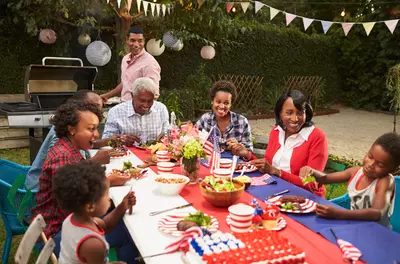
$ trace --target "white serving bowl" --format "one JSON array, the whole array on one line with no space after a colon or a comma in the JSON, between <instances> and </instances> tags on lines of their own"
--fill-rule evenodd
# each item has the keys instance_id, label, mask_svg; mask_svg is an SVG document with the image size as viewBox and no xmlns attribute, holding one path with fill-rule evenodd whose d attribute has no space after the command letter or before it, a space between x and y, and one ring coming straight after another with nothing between
<instances>
[{"instance_id":1,"label":"white serving bowl","mask_svg":"<svg viewBox=\"0 0 400 264\"><path fill-rule=\"evenodd\" d=\"M157 168L159 173L170 173L172 172L175 165L174 163L170 162L157 162Z\"/></svg>"},{"instance_id":2,"label":"white serving bowl","mask_svg":"<svg viewBox=\"0 0 400 264\"><path fill-rule=\"evenodd\" d=\"M220 178L230 178L231 174L231 170L230 169L226 169L218 168L219 169L214 169L213 173L215 177Z\"/></svg>"},{"instance_id":3,"label":"white serving bowl","mask_svg":"<svg viewBox=\"0 0 400 264\"><path fill-rule=\"evenodd\" d=\"M163 195L171 196L178 195L185 186L189 181L188 177L182 175L176 174L166 173L168 174L162 174L157 176L154 180L156 185L159 192ZM183 179L184 181L180 183L163 183L156 180L161 178L166 180L177 179Z\"/></svg>"}]
</instances>

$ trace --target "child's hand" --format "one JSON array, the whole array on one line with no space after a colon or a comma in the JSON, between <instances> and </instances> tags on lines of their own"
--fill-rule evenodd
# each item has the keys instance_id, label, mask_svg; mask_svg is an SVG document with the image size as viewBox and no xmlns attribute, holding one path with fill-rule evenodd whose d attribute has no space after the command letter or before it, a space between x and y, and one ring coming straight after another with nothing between
<instances>
[{"instance_id":1,"label":"child's hand","mask_svg":"<svg viewBox=\"0 0 400 264\"><path fill-rule=\"evenodd\" d=\"M125 211L131 208L136 204L136 197L134 192L132 191L130 191L124 198L121 203Z\"/></svg>"},{"instance_id":2,"label":"child's hand","mask_svg":"<svg viewBox=\"0 0 400 264\"><path fill-rule=\"evenodd\" d=\"M335 207L328 205L317 204L316 209L316 214L321 217L335 219L337 218L339 209L338 209Z\"/></svg>"}]
</instances>

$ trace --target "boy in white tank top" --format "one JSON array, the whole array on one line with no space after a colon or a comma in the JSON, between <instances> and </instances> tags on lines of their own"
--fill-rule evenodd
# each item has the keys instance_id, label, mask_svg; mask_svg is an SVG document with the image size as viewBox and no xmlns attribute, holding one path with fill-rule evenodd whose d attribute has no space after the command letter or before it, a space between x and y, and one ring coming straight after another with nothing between
<instances>
[{"instance_id":1,"label":"boy in white tank top","mask_svg":"<svg viewBox=\"0 0 400 264\"><path fill-rule=\"evenodd\" d=\"M63 222L60 249L59 264L108 263L108 254L109 246L104 235L109 232L116 226L127 210L136 204L136 198L133 192L129 192L124 198L122 202L110 213L106 215L103 219L97 218L105 215L110 206L109 189L109 181L105 175L105 168L98 163L89 160L85 160L78 163L66 165L59 169L53 179L53 191L60 206L64 209L72 212Z\"/></svg>"},{"instance_id":2,"label":"boy in white tank top","mask_svg":"<svg viewBox=\"0 0 400 264\"><path fill-rule=\"evenodd\" d=\"M379 137L373 144L363 160L363 166L350 168L344 171L327 174L315 170L308 166L304 167L300 170L300 177L304 178L310 175L314 176L317 182L322 184L348 182L348 192L351 202L351 210L340 209L329 205L317 205L316 213L321 217L336 219L344 219L367 220L377 221L382 224L390 228L390 217L393 212L395 189L394 177L390 174L394 172L399 168L400 162L400 135L393 133L388 133Z\"/></svg>"}]
</instances>

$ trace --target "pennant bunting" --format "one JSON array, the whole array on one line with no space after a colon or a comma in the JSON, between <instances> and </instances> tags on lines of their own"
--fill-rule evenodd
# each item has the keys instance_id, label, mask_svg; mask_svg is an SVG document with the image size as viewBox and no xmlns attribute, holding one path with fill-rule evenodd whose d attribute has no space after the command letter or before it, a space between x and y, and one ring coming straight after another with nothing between
<instances>
[{"instance_id":1,"label":"pennant bunting","mask_svg":"<svg viewBox=\"0 0 400 264\"><path fill-rule=\"evenodd\" d=\"M107 0L107 4L109 4L109 0Z\"/></svg>"},{"instance_id":2,"label":"pennant bunting","mask_svg":"<svg viewBox=\"0 0 400 264\"><path fill-rule=\"evenodd\" d=\"M166 5L163 4L161 7L162 11L162 15L165 16L166 12Z\"/></svg>"},{"instance_id":3,"label":"pennant bunting","mask_svg":"<svg viewBox=\"0 0 400 264\"><path fill-rule=\"evenodd\" d=\"M311 24L311 23L315 20L307 18L303 17L302 19L303 19L304 30L306 31Z\"/></svg>"},{"instance_id":4,"label":"pennant bunting","mask_svg":"<svg viewBox=\"0 0 400 264\"><path fill-rule=\"evenodd\" d=\"M288 13L285 14L286 18L286 26L288 26L294 19L295 17L296 19L296 15Z\"/></svg>"},{"instance_id":5,"label":"pennant bunting","mask_svg":"<svg viewBox=\"0 0 400 264\"><path fill-rule=\"evenodd\" d=\"M137 1L137 6L138 12L139 14L141 7L140 9L142 0L135 0Z\"/></svg>"},{"instance_id":6,"label":"pennant bunting","mask_svg":"<svg viewBox=\"0 0 400 264\"><path fill-rule=\"evenodd\" d=\"M157 16L160 16L160 11L161 5L160 4L156 4L156 12Z\"/></svg>"},{"instance_id":7,"label":"pennant bunting","mask_svg":"<svg viewBox=\"0 0 400 264\"><path fill-rule=\"evenodd\" d=\"M255 1L255 13L256 13L264 6L266 5L258 1Z\"/></svg>"},{"instance_id":8,"label":"pennant bunting","mask_svg":"<svg viewBox=\"0 0 400 264\"><path fill-rule=\"evenodd\" d=\"M118 8L120 8L121 0L117 0L117 4Z\"/></svg>"},{"instance_id":9,"label":"pennant bunting","mask_svg":"<svg viewBox=\"0 0 400 264\"><path fill-rule=\"evenodd\" d=\"M199 9L200 9L202 5L203 5L205 0L197 0L198 8Z\"/></svg>"},{"instance_id":10,"label":"pennant bunting","mask_svg":"<svg viewBox=\"0 0 400 264\"><path fill-rule=\"evenodd\" d=\"M368 37L373 28L376 22L368 22L366 23L362 23L364 28L367 35Z\"/></svg>"},{"instance_id":11,"label":"pennant bunting","mask_svg":"<svg viewBox=\"0 0 400 264\"><path fill-rule=\"evenodd\" d=\"M334 23L330 21L321 21L322 26L323 28L324 34L326 34L332 25Z\"/></svg>"},{"instance_id":12,"label":"pennant bunting","mask_svg":"<svg viewBox=\"0 0 400 264\"><path fill-rule=\"evenodd\" d=\"M241 2L241 6L244 13L246 13L247 10L250 4L250 2Z\"/></svg>"},{"instance_id":13,"label":"pennant bunting","mask_svg":"<svg viewBox=\"0 0 400 264\"><path fill-rule=\"evenodd\" d=\"M172 13L171 12L171 7L169 6L168 5L167 10L168 14Z\"/></svg>"},{"instance_id":14,"label":"pennant bunting","mask_svg":"<svg viewBox=\"0 0 400 264\"><path fill-rule=\"evenodd\" d=\"M154 17L155 7L155 3L150 3L151 11L153 17Z\"/></svg>"},{"instance_id":15,"label":"pennant bunting","mask_svg":"<svg viewBox=\"0 0 400 264\"><path fill-rule=\"evenodd\" d=\"M385 21L385 23L388 28L392 34L393 34L396 27L399 21L398 19L396 20L391 20Z\"/></svg>"},{"instance_id":16,"label":"pennant bunting","mask_svg":"<svg viewBox=\"0 0 400 264\"><path fill-rule=\"evenodd\" d=\"M132 3L132 0L127 0L127 5L128 13L130 11Z\"/></svg>"},{"instance_id":17,"label":"pennant bunting","mask_svg":"<svg viewBox=\"0 0 400 264\"><path fill-rule=\"evenodd\" d=\"M353 26L354 24L354 23L342 23L342 27L345 35L346 37Z\"/></svg>"},{"instance_id":18,"label":"pennant bunting","mask_svg":"<svg viewBox=\"0 0 400 264\"><path fill-rule=\"evenodd\" d=\"M230 13L233 7L234 3L232 2L226 2L226 9L227 13Z\"/></svg>"},{"instance_id":19,"label":"pennant bunting","mask_svg":"<svg viewBox=\"0 0 400 264\"><path fill-rule=\"evenodd\" d=\"M143 1L143 6L146 17L147 15L147 11L149 2L145 1Z\"/></svg>"},{"instance_id":20,"label":"pennant bunting","mask_svg":"<svg viewBox=\"0 0 400 264\"><path fill-rule=\"evenodd\" d=\"M270 20L272 20L280 11L280 10L270 7Z\"/></svg>"}]
</instances>

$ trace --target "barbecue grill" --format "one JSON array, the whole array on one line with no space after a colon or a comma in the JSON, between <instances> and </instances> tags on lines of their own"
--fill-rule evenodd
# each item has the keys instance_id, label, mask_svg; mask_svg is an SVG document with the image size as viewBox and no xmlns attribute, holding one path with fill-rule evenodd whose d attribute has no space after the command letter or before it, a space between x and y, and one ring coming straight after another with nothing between
<instances>
[{"instance_id":1,"label":"barbecue grill","mask_svg":"<svg viewBox=\"0 0 400 264\"><path fill-rule=\"evenodd\" d=\"M46 136L51 125L49 119L54 113L55 109L78 90L94 90L94 83L97 73L97 68L93 67L83 66L82 60L78 58L52 57L46 57L42 59L42 65L31 65L26 68L24 85L25 89L25 102L9 103L0 103L0 114L7 116L8 122L10 128L29 128L30 157L31 162L34 160L43 140ZM50 65L45 62L60 60L70 62L79 62L80 66L60 65ZM42 128L42 138L35 137L35 128Z\"/></svg>"}]
</instances>

